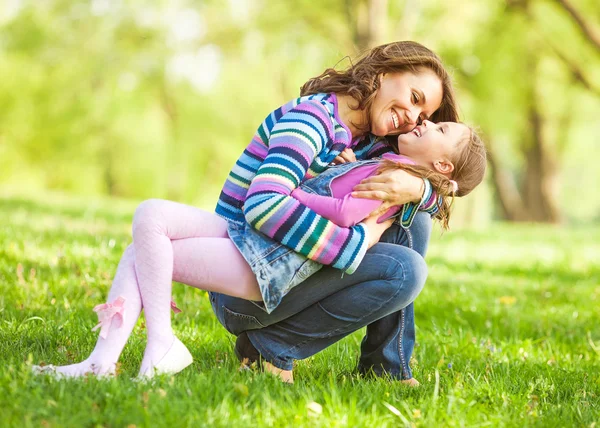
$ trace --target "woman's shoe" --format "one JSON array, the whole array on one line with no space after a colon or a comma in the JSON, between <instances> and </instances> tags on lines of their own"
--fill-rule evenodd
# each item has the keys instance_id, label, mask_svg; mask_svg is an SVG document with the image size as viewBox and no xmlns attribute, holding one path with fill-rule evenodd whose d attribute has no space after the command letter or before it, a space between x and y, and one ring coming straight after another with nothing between
<instances>
[{"instance_id":1,"label":"woman's shoe","mask_svg":"<svg viewBox=\"0 0 600 428\"><path fill-rule=\"evenodd\" d=\"M247 336L246 332L242 332L237 338L235 343L234 352L241 364L239 369L241 370L249 369L255 361L260 369L261 361L261 357L259 353Z\"/></svg>"},{"instance_id":2,"label":"woman's shoe","mask_svg":"<svg viewBox=\"0 0 600 428\"><path fill-rule=\"evenodd\" d=\"M245 332L243 332L237 337L234 349L235 354L241 364L240 366L240 370L248 370L256 362L259 369L266 373L272 374L276 376L285 383L294 383L292 371L280 369L269 362L263 359L258 351L251 342Z\"/></svg>"},{"instance_id":3,"label":"woman's shoe","mask_svg":"<svg viewBox=\"0 0 600 428\"><path fill-rule=\"evenodd\" d=\"M149 379L157 375L164 374L175 374L183 370L193 362L193 357L185 345L175 336L173 343L167 352L159 362L145 372L138 375L138 379Z\"/></svg>"}]
</instances>

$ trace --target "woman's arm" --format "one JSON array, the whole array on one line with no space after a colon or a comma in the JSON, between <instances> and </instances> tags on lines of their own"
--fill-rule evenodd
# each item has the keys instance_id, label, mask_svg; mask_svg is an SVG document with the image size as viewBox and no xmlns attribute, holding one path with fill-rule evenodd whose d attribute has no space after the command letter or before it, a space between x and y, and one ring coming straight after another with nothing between
<instances>
[{"instance_id":1,"label":"woman's arm","mask_svg":"<svg viewBox=\"0 0 600 428\"><path fill-rule=\"evenodd\" d=\"M280 118L269 136L269 146L268 153L250 184L244 206L244 216L252 227L310 259L352 273L360 263L373 237L367 236L367 230L362 223L349 228L341 227L321 216L290 196L309 171L310 166L334 134L333 124L328 111L322 104L316 101L308 101L300 104Z\"/></svg>"}]
</instances>

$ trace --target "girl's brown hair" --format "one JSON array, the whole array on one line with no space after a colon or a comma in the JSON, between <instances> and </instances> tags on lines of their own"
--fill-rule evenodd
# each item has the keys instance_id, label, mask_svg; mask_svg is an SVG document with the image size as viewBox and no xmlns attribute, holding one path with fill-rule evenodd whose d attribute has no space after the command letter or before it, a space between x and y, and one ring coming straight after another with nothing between
<instances>
[{"instance_id":1,"label":"girl's brown hair","mask_svg":"<svg viewBox=\"0 0 600 428\"><path fill-rule=\"evenodd\" d=\"M356 64L351 64L346 70L338 71L332 68L328 68L320 75L307 81L301 88L301 96L314 94L335 92L349 95L358 101L357 109L369 111L379 87L379 77L385 73L407 72L418 73L419 69L426 68L431 70L441 79L443 94L441 105L428 119L434 122L458 122L458 114L452 82L440 59L435 53L419 43L408 41L401 41L382 45L371 49L362 55Z\"/></svg>"},{"instance_id":2,"label":"girl's brown hair","mask_svg":"<svg viewBox=\"0 0 600 428\"><path fill-rule=\"evenodd\" d=\"M416 176L428 179L438 196L437 206L438 210L435 216L440 222L445 231L448 227L452 204L455 196L460 197L467 195L483 180L487 164L486 150L483 141L473 128L469 127L469 135L458 143L458 148L450 159L455 167L450 178L442 174L423 166L398 163L384 158L377 172L382 172L394 169L402 169ZM458 189L454 192L454 185L450 180L456 181Z\"/></svg>"}]
</instances>

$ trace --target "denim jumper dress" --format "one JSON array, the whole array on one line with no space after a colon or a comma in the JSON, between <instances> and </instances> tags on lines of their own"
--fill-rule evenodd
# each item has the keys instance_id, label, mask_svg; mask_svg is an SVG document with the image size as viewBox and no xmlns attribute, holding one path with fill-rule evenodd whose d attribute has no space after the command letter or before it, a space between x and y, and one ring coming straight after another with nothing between
<instances>
[{"instance_id":1,"label":"denim jumper dress","mask_svg":"<svg viewBox=\"0 0 600 428\"><path fill-rule=\"evenodd\" d=\"M323 265L307 258L258 231L248 224L240 224L233 222L228 222L228 234L255 274L263 297L264 309L267 313L271 313L279 304L281 300L290 290L321 269ZM301 183L300 188L307 192L328 196L332 196L331 184L334 179L357 167L367 165L379 163L379 159L361 161L342 164L329 167L316 177Z\"/></svg>"}]
</instances>

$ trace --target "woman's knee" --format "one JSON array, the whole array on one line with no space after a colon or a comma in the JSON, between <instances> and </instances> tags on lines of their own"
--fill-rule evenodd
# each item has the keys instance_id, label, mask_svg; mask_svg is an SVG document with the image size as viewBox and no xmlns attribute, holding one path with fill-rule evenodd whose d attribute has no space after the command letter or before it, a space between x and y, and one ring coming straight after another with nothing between
<instances>
[{"instance_id":1,"label":"woman's knee","mask_svg":"<svg viewBox=\"0 0 600 428\"><path fill-rule=\"evenodd\" d=\"M422 256L414 250L404 247L396 246L395 250L394 259L396 263L389 265L386 275L391 288L390 291L403 296L412 302L418 295L424 287L427 277L428 271L426 263Z\"/></svg>"},{"instance_id":2,"label":"woman's knee","mask_svg":"<svg viewBox=\"0 0 600 428\"><path fill-rule=\"evenodd\" d=\"M163 216L161 214L165 201L160 199L149 199L140 203L136 209L133 217L132 228L132 232L135 242L135 236L148 230L159 231L160 229L161 221Z\"/></svg>"},{"instance_id":3,"label":"woman's knee","mask_svg":"<svg viewBox=\"0 0 600 428\"><path fill-rule=\"evenodd\" d=\"M406 267L407 271L410 270L410 274L407 273L407 276L411 278L406 284L411 288L412 294L411 301L413 301L420 293L424 287L428 274L428 268L426 263L424 259L420 254L413 250L411 254L410 263Z\"/></svg>"}]
</instances>

